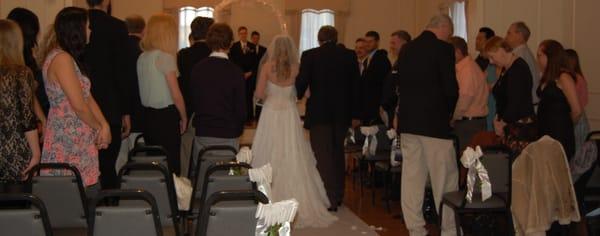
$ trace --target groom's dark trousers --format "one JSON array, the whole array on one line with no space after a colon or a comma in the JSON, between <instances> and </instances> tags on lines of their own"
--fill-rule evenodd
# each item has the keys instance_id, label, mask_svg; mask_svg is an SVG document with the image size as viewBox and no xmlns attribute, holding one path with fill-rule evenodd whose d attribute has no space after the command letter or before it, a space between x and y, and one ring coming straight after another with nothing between
<instances>
[{"instance_id":1,"label":"groom's dark trousers","mask_svg":"<svg viewBox=\"0 0 600 236\"><path fill-rule=\"evenodd\" d=\"M337 205L343 201L345 185L345 172L344 143L345 136L348 129L347 125L332 124L330 125L314 125L309 129L310 133L310 140L312 148L314 152L317 163L317 168L324 183L325 188L332 207L337 207Z\"/></svg>"}]
</instances>

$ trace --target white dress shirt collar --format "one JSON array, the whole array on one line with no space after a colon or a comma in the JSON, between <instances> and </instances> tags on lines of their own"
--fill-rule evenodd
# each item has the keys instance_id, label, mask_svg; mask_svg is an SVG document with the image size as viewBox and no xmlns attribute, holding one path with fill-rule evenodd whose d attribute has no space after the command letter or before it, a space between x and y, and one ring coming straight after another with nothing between
<instances>
[{"instance_id":1,"label":"white dress shirt collar","mask_svg":"<svg viewBox=\"0 0 600 236\"><path fill-rule=\"evenodd\" d=\"M210 55L210 57L215 57L225 59L229 59L228 54L223 52L212 52Z\"/></svg>"}]
</instances>

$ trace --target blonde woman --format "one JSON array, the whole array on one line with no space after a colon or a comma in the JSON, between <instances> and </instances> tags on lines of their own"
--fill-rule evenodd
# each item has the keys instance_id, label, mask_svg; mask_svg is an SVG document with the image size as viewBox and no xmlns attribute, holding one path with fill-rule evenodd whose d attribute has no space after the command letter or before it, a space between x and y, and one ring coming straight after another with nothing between
<instances>
[{"instance_id":1,"label":"blonde woman","mask_svg":"<svg viewBox=\"0 0 600 236\"><path fill-rule=\"evenodd\" d=\"M11 20L0 20L0 65L0 118L0 162L0 193L10 191L12 185L21 181L27 171L40 162L40 151L36 127L37 122L32 109L33 97L33 85L34 81L32 73L25 64L23 56L23 39L18 25Z\"/></svg>"},{"instance_id":2,"label":"blonde woman","mask_svg":"<svg viewBox=\"0 0 600 236\"><path fill-rule=\"evenodd\" d=\"M144 129L145 140L148 144L163 146L167 151L167 158L170 172L180 175L180 153L181 135L185 132L187 121L185 103L177 81L177 72L176 56L178 41L178 25L174 17L164 14L159 14L151 17L147 23L145 38L140 42L143 52L138 59L137 66L138 79L141 102L144 107L146 122Z\"/></svg>"},{"instance_id":3,"label":"blonde woman","mask_svg":"<svg viewBox=\"0 0 600 236\"><path fill-rule=\"evenodd\" d=\"M294 198L299 201L299 210L294 224L295 228L314 227L327 227L337 219L328 210L331 204L327 196L322 179L317 169L316 162L310 143L305 138L296 103L297 98L295 84L299 69L298 55L292 39L288 36L281 35L274 38L264 58L264 62L260 70L255 96L264 101L263 107L252 147L254 158L252 163L253 167L260 167L266 164L270 163L273 169L273 178L271 200L278 201Z\"/></svg>"}]
</instances>

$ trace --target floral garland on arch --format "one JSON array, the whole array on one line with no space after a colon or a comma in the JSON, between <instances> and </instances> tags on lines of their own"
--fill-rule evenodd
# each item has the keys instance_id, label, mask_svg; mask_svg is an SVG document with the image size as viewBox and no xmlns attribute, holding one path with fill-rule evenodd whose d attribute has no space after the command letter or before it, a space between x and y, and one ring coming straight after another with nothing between
<instances>
[{"instance_id":1,"label":"floral garland on arch","mask_svg":"<svg viewBox=\"0 0 600 236\"><path fill-rule=\"evenodd\" d=\"M250 1L269 7L275 15L279 22L282 33L286 33L287 31L287 25L285 21L284 16L280 10L269 0L223 0L218 4L214 7L215 17L215 21L219 21L221 11L228 6L234 3L240 2L243 1Z\"/></svg>"}]
</instances>

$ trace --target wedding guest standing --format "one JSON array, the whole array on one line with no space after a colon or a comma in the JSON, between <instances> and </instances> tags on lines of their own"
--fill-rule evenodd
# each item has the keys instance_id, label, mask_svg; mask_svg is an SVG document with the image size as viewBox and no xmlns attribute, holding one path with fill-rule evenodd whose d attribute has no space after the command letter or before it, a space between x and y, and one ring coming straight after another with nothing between
<instances>
[{"instance_id":1,"label":"wedding guest standing","mask_svg":"<svg viewBox=\"0 0 600 236\"><path fill-rule=\"evenodd\" d=\"M163 146L166 150L169 170L177 175L181 173L180 154L181 136L187 128L187 114L184 99L177 80L177 69L175 57L177 51L178 39L177 23L174 17L164 14L158 14L151 17L148 22L145 36L140 43L144 52L140 56L137 63L138 80L141 100L144 110L146 121L144 138L147 144Z\"/></svg>"},{"instance_id":2,"label":"wedding guest standing","mask_svg":"<svg viewBox=\"0 0 600 236\"><path fill-rule=\"evenodd\" d=\"M576 79L575 83L579 104L581 108L581 118L576 122L575 127L575 147L576 153L582 146L585 141L590 130L589 123L588 119L586 115L585 108L589 101L589 95L587 81L583 74L580 63L578 53L572 49L568 49L564 52L566 52L568 59L569 69L575 73Z\"/></svg>"},{"instance_id":3,"label":"wedding guest standing","mask_svg":"<svg viewBox=\"0 0 600 236\"><path fill-rule=\"evenodd\" d=\"M494 128L496 133L501 136L505 135L504 129L507 124L519 123L520 124L528 124L532 123L534 114L532 96L530 92L533 85L533 80L528 66L524 59L512 53L513 49L504 39L496 36L492 38L486 43L485 50L489 58L491 63L503 69L500 76L494 86L492 92L495 98L497 115L494 121Z\"/></svg>"},{"instance_id":4,"label":"wedding guest standing","mask_svg":"<svg viewBox=\"0 0 600 236\"><path fill-rule=\"evenodd\" d=\"M35 96L33 98L34 105L33 110L39 122L40 126L38 131L42 132L46 124L46 118L49 108L49 104L47 96L45 92L45 87L42 74L34 55L34 48L38 45L37 40L40 28L38 17L30 10L22 8L16 8L11 11L7 17L7 19L12 20L18 24L21 30L23 42L23 57L27 66L32 72L35 80L34 91Z\"/></svg>"},{"instance_id":5,"label":"wedding guest standing","mask_svg":"<svg viewBox=\"0 0 600 236\"><path fill-rule=\"evenodd\" d=\"M567 55L562 45L558 42L554 40L544 40L539 46L537 53L538 61L543 72L541 84L537 89L538 96L540 97L540 103L538 107L538 128L541 135L548 135L555 139L561 143L568 159L571 159L575 153L575 137L574 126L580 119L582 111L577 95L576 80L576 74L570 69Z\"/></svg>"},{"instance_id":6,"label":"wedding guest standing","mask_svg":"<svg viewBox=\"0 0 600 236\"><path fill-rule=\"evenodd\" d=\"M454 46L456 63L456 78L458 82L459 90L459 95L453 118L453 125L459 141L459 153L461 153L470 143L474 135L482 131L486 131L486 121L488 110L487 104L488 102L489 88L485 79L485 75L480 69L479 65L469 56L468 47L466 41L459 37L451 37L449 41Z\"/></svg>"},{"instance_id":7,"label":"wedding guest standing","mask_svg":"<svg viewBox=\"0 0 600 236\"><path fill-rule=\"evenodd\" d=\"M235 64L229 60L228 54L233 38L233 32L227 24L217 23L208 28L206 43L212 52L209 57L194 66L191 76L191 85L195 90L191 97L192 108L195 114L193 124L196 129L196 136L194 142L193 157L197 157L200 150L208 146L219 145L226 145L239 149L239 138L243 131L247 114L246 91L243 71Z\"/></svg>"},{"instance_id":8,"label":"wedding guest standing","mask_svg":"<svg viewBox=\"0 0 600 236\"><path fill-rule=\"evenodd\" d=\"M446 15L437 15L430 20L425 31L411 42L404 46L399 57L399 95L398 122L403 158L401 185L401 203L406 225L411 235L426 235L425 222L423 218L422 206L426 182L429 176L432 186L434 199L436 206L440 206L441 199L444 193L458 190L458 174L454 147L450 135L451 130L450 123L455 107L458 96L458 87L455 70L454 48L446 42L453 32L452 20ZM449 208L444 208L441 226L442 235L456 235L453 211Z\"/></svg>"},{"instance_id":9,"label":"wedding guest standing","mask_svg":"<svg viewBox=\"0 0 600 236\"><path fill-rule=\"evenodd\" d=\"M0 63L0 117L0 156L0 193L19 191L19 183L23 180L27 172L40 161L40 149L36 127L37 122L32 109L33 99L33 87L34 83L33 74L25 64L23 53L23 39L19 27L15 22L8 20L0 20Z\"/></svg>"},{"instance_id":10,"label":"wedding guest standing","mask_svg":"<svg viewBox=\"0 0 600 236\"><path fill-rule=\"evenodd\" d=\"M321 176L331 205L329 211L337 211L337 207L341 204L344 197L344 141L346 133L352 122L354 127L358 126L358 111L355 106L357 99L357 86L359 75L356 56L350 50L337 46L338 34L337 30L331 26L322 26L318 33L319 47L303 52L296 84L297 94L300 99L304 96L306 89L310 89L310 96L307 101L304 127L310 131L310 140L317 162L317 168Z\"/></svg>"},{"instance_id":11,"label":"wedding guest standing","mask_svg":"<svg viewBox=\"0 0 600 236\"><path fill-rule=\"evenodd\" d=\"M367 125L381 124L382 122L380 115L380 105L382 100L383 82L386 77L391 71L391 65L387 55L387 51L378 49L379 45L380 37L378 33L374 31L370 31L366 33L365 38L367 53L367 57L362 61L363 67L360 82L360 88L358 105L361 111L361 117L362 125Z\"/></svg>"},{"instance_id":12,"label":"wedding guest standing","mask_svg":"<svg viewBox=\"0 0 600 236\"><path fill-rule=\"evenodd\" d=\"M143 109L140 98L138 85L137 66L137 61L142 52L140 45L140 42L144 36L144 34L146 23L143 17L139 15L131 15L126 18L125 21L129 34L128 41L130 50L127 61L128 63L127 69L129 70L128 74L135 76L135 79L130 81L131 103L132 110L131 111L131 133L143 133L144 120Z\"/></svg>"},{"instance_id":13,"label":"wedding guest standing","mask_svg":"<svg viewBox=\"0 0 600 236\"><path fill-rule=\"evenodd\" d=\"M84 50L87 39L88 14L86 10L74 7L67 7L58 13L53 28L46 37L43 53L44 62L43 67L43 72L46 85L46 90L50 103L50 107L44 140L42 155L42 163L67 163L75 166L80 172L90 197L101 187L97 184L100 173L98 150L107 148L111 142L111 137L109 125L102 113L91 92L91 82L85 75L82 64L79 60ZM63 170L54 170L46 172L51 175L64 175ZM114 171L114 164L111 169Z\"/></svg>"},{"instance_id":14,"label":"wedding guest standing","mask_svg":"<svg viewBox=\"0 0 600 236\"><path fill-rule=\"evenodd\" d=\"M255 51L257 55L257 61L260 61L263 57L265 54L267 50L267 48L261 45L260 44L261 35L260 34L258 31L253 31L251 34L251 39L252 45L253 43L255 47Z\"/></svg>"},{"instance_id":15,"label":"wedding guest standing","mask_svg":"<svg viewBox=\"0 0 600 236\"><path fill-rule=\"evenodd\" d=\"M88 70L88 75L92 85L91 92L97 100L98 104L109 123L112 137L112 141L107 149L101 150L99 154L100 170L101 174L100 178L102 189L117 189L119 185L115 168L116 161L119 154L122 138L129 136L131 125L130 115L131 111L131 98L132 90L129 86L136 78L126 66L130 65L127 61L130 50L128 42L128 33L125 23L109 14L111 0L86 0L89 7L89 29L91 30L89 43L85 51L83 60Z\"/></svg>"},{"instance_id":16,"label":"wedding guest standing","mask_svg":"<svg viewBox=\"0 0 600 236\"><path fill-rule=\"evenodd\" d=\"M539 99L536 93L536 90L540 82L540 70L537 63L534 55L527 45L527 43L531 35L531 32L528 26L524 22L520 21L512 24L509 28L506 35L505 39L509 46L513 49L512 52L517 56L523 59L527 64L530 71L531 76L533 83L531 92L534 105L538 103Z\"/></svg>"},{"instance_id":17,"label":"wedding guest standing","mask_svg":"<svg viewBox=\"0 0 600 236\"><path fill-rule=\"evenodd\" d=\"M398 90L398 72L398 56L400 52L404 45L412 40L411 35L407 32L403 30L400 30L393 33L391 37L390 46L390 54L392 54L395 59L392 67L390 72L384 81L381 106L386 113L389 118L389 122L388 126L398 128L394 125L396 125L397 121L395 117L396 117L396 112L398 96L397 94Z\"/></svg>"},{"instance_id":18,"label":"wedding guest standing","mask_svg":"<svg viewBox=\"0 0 600 236\"><path fill-rule=\"evenodd\" d=\"M483 27L479 29L479 32L476 38L476 50L480 53L475 60L480 67L482 71L486 74L486 80L489 87L490 91L496 82L498 69L494 64L490 63L489 59L485 52L485 45L491 38L495 36L495 32L491 28L487 27ZM496 102L494 96L488 96L488 114L486 119L487 123L487 131L494 131L493 122L496 115Z\"/></svg>"},{"instance_id":19,"label":"wedding guest standing","mask_svg":"<svg viewBox=\"0 0 600 236\"><path fill-rule=\"evenodd\" d=\"M211 51L206 42L206 36L209 28L214 22L213 18L201 17L196 17L191 24L191 32L189 36L191 46L180 50L177 55L177 63L179 71L179 85L184 98L188 115L188 128L181 138L181 159L183 163L189 163L189 159L193 153L192 149L194 144L195 128L192 123L194 112L191 101L193 93L198 92L193 88L191 86L191 74L194 66L201 61L209 57ZM183 164L182 174L187 174L189 166Z\"/></svg>"},{"instance_id":20,"label":"wedding guest standing","mask_svg":"<svg viewBox=\"0 0 600 236\"><path fill-rule=\"evenodd\" d=\"M487 27L481 27L476 37L476 49L479 53L479 54L475 59L481 70L485 72L488 67L490 64L489 58L485 55L484 48L487 41L491 38L495 36L495 33L491 28Z\"/></svg>"}]
</instances>

